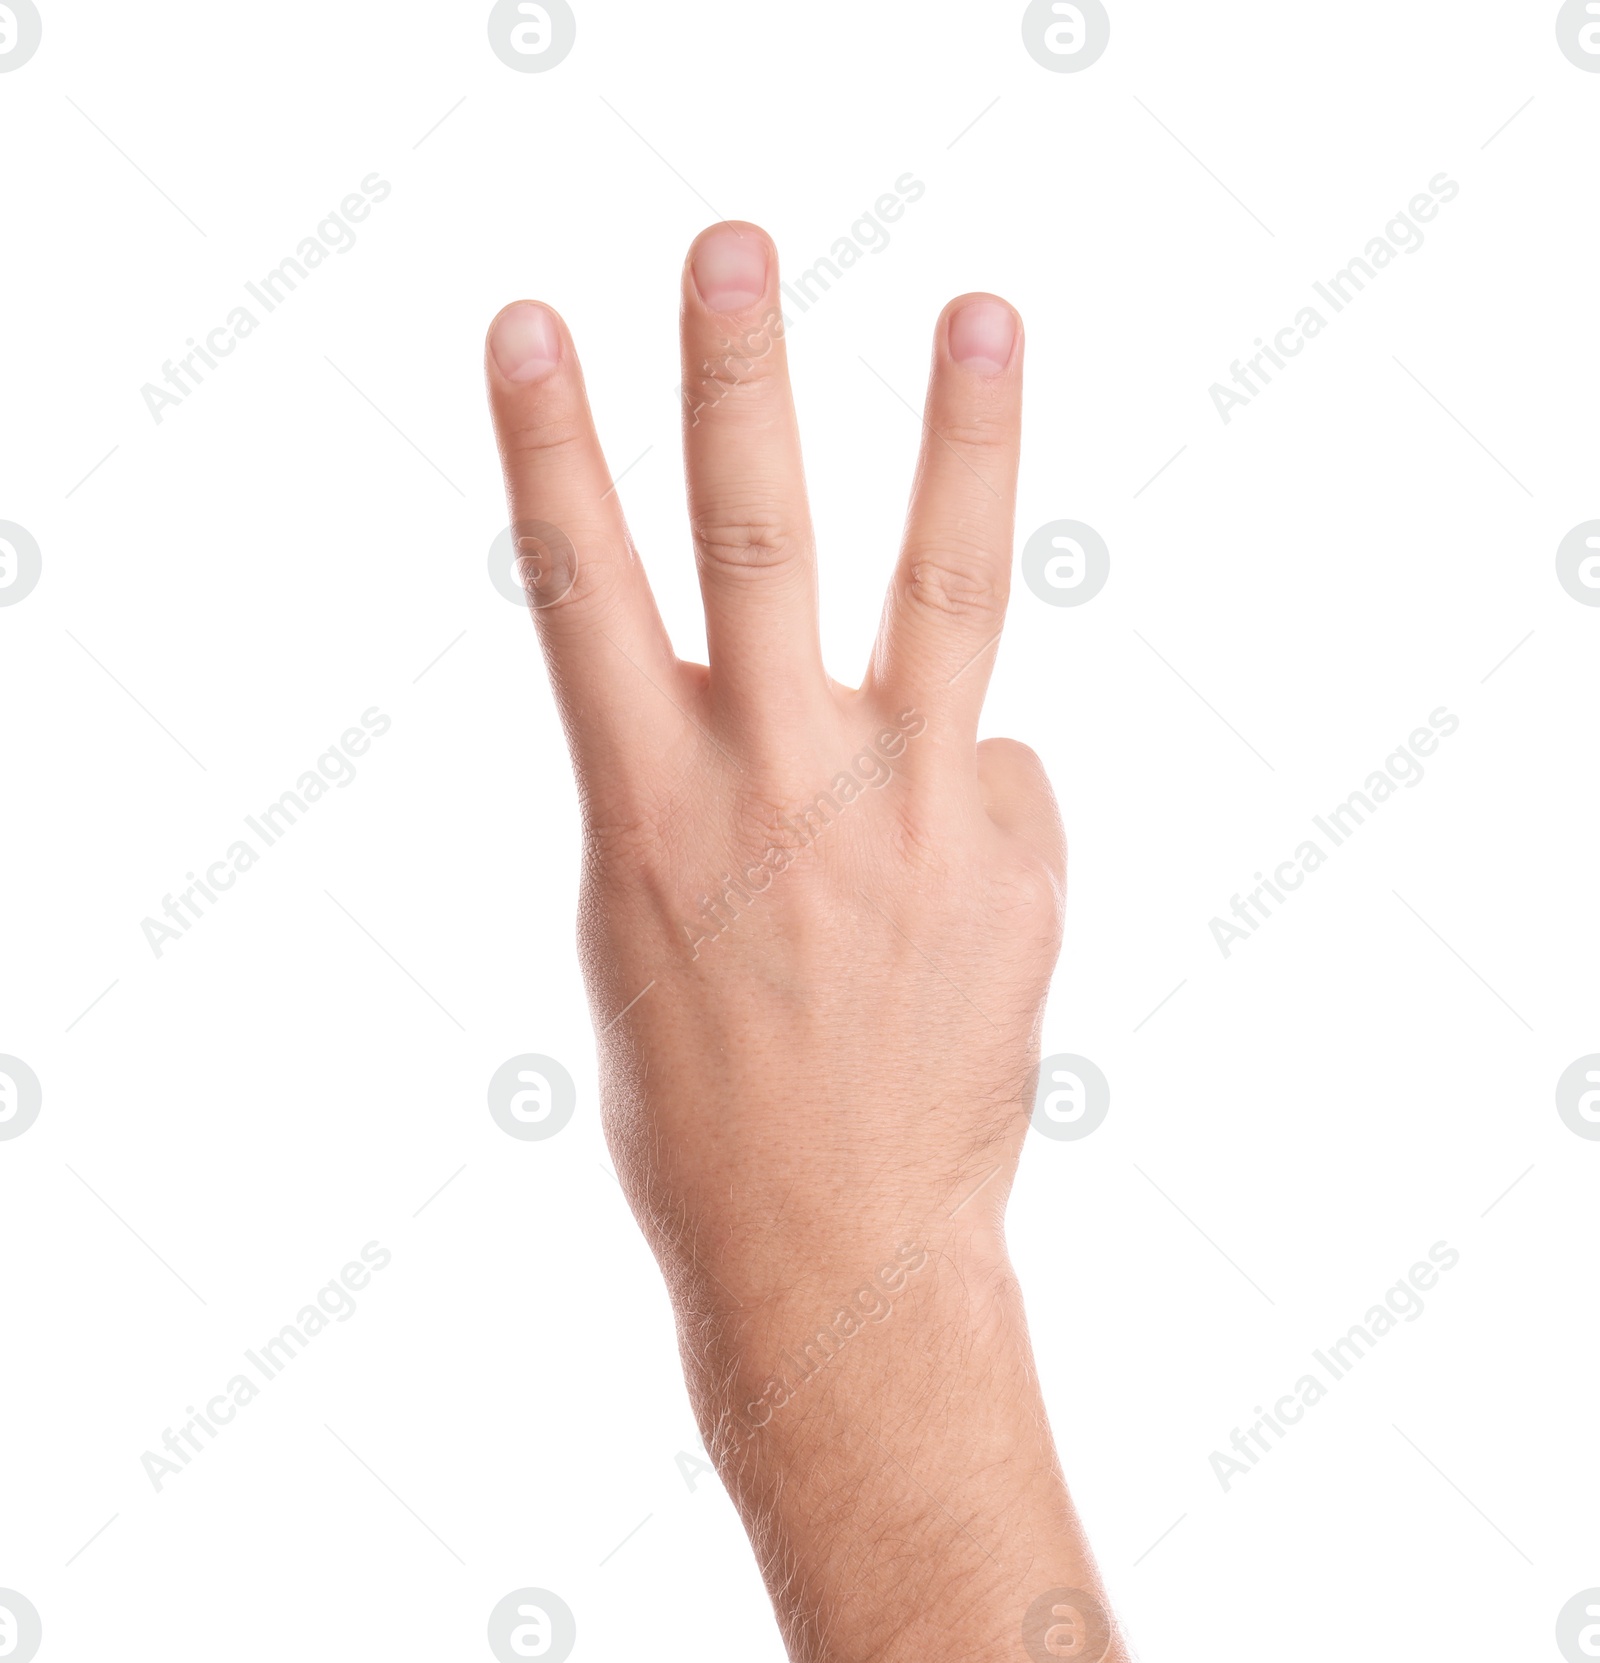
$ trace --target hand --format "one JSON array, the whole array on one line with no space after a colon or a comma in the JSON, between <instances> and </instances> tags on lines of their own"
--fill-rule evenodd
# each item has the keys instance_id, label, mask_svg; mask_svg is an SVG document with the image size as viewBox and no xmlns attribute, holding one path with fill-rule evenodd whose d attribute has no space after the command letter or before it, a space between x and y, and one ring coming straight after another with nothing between
<instances>
[{"instance_id":1,"label":"hand","mask_svg":"<svg viewBox=\"0 0 1600 1663\"><path fill-rule=\"evenodd\" d=\"M936 326L925 435L906 530L871 665L859 690L833 683L820 660L816 571L771 242L756 226L725 222L695 241L682 282L684 430L690 516L707 624L710 668L678 661L666 636L598 445L572 343L555 313L530 301L507 307L491 326L486 371L514 524L526 535L532 604L575 766L586 830L579 942L601 1051L604 1123L624 1189L669 1281L691 1390L713 1458L743 1510L795 1658L1021 1657L1023 1616L1037 1595L1062 1587L1100 1597L1048 1443L1002 1234L1002 1215L1031 1111L1043 1006L1062 928L1066 848L1051 791L1033 752L975 731L1006 607L1020 429L1022 326L1003 300L972 294L950 304ZM1117 1657L1102 1608L1103 1645L1067 1656Z\"/></svg>"}]
</instances>

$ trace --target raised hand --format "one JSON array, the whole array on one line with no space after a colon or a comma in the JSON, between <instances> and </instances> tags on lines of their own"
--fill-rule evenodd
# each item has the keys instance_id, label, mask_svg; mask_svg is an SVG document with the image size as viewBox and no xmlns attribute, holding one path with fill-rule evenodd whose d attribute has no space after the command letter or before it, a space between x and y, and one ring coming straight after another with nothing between
<instances>
[{"instance_id":1,"label":"raised hand","mask_svg":"<svg viewBox=\"0 0 1600 1663\"><path fill-rule=\"evenodd\" d=\"M820 658L814 545L787 369L775 248L757 226L724 222L696 239L682 281L684 433L690 519L706 616L709 668L673 655L596 436L571 338L554 311L531 301L508 306L490 327L488 388L531 601L574 763L586 824L580 947L601 1053L605 1127L625 1191L666 1275L680 1323L685 1368L709 1449L744 1516L795 1659L1021 1658L1048 1631L1082 1663L1121 1657L1049 1444L1001 1224L1032 1104L1042 1009L1062 930L1066 849L1053 797L1035 754L1011 740L977 741L978 719L1006 608L1020 432L1023 329L1008 304L985 294L952 301L936 324L924 441L877 644L859 689L832 682Z\"/></svg>"}]
</instances>

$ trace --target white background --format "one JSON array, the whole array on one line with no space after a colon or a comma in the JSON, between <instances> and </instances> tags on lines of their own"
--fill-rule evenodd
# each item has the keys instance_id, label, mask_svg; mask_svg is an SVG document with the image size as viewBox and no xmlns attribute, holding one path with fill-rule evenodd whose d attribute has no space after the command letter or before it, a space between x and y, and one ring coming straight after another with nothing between
<instances>
[{"instance_id":1,"label":"white background","mask_svg":"<svg viewBox=\"0 0 1600 1663\"><path fill-rule=\"evenodd\" d=\"M791 331L816 516L830 669L854 680L869 648L919 435L917 405L938 306L971 287L1008 295L1030 332L1019 537L1057 517L1092 523L1112 549L1107 588L1082 608L1048 607L1018 583L985 724L1044 753L1073 843L1073 898L1045 1047L1092 1057L1112 1081L1109 1119L1081 1143L1030 1138L1010 1225L1062 1457L1126 1629L1145 1659L1554 1658L1557 1610L1600 1578L1594 1426L1597 1147L1557 1118L1555 1079L1599 1043L1595 743L1600 617L1557 585L1556 544L1597 514L1594 165L1600 86L1557 50L1553 2L1350 7L1113 2L1111 49L1083 74L1049 74L1022 49L1019 5L579 5L576 50L549 74L514 74L488 50L484 5L132 6L48 3L39 55L0 83L0 208L4 221L0 511L42 546L39 587L0 615L1 1046L41 1077L43 1114L0 1148L1 1579L42 1611L45 1659L487 1658L487 1612L520 1585L556 1590L578 1616L577 1658L780 1659L781 1645L739 1524L715 1477L679 1470L696 1445L664 1293L607 1166L573 939L577 831L570 774L528 621L489 585L485 554L505 515L480 383L484 324L508 298L544 297L572 326L625 506L681 653L703 649L677 455L677 272L689 238L720 215L760 220L793 269L810 265L908 170L927 194ZM1207 926L1442 705L1461 730L1261 931L1224 960ZM1224 1493L1208 1459L1442 1239L1461 1264L1272 1454ZM394 1255L359 1301L158 1494L139 1462L372 1239ZM1461 194L1262 396L1224 426L1207 392L1444 170ZM359 766L158 960L139 927L375 704L394 724ZM183 405L154 422L139 392L375 170L393 194ZM578 1080L577 1115L549 1142L513 1142L486 1112L488 1076L521 1051L555 1054Z\"/></svg>"}]
</instances>

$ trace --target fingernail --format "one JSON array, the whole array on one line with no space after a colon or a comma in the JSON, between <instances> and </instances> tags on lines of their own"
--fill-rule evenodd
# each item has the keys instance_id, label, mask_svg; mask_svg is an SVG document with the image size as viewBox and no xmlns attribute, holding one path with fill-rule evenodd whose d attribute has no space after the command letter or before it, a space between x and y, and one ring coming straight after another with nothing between
<instances>
[{"instance_id":1,"label":"fingernail","mask_svg":"<svg viewBox=\"0 0 1600 1663\"><path fill-rule=\"evenodd\" d=\"M544 307L531 303L521 303L510 308L499 317L491 337L491 351L497 368L505 379L518 383L530 382L552 369L561 359L561 338L553 315Z\"/></svg>"},{"instance_id":2,"label":"fingernail","mask_svg":"<svg viewBox=\"0 0 1600 1663\"><path fill-rule=\"evenodd\" d=\"M751 232L741 233L731 227L723 227L709 233L700 240L693 257L692 274L701 298L711 310L731 313L749 306L765 295L768 275L768 256L764 240Z\"/></svg>"},{"instance_id":3,"label":"fingernail","mask_svg":"<svg viewBox=\"0 0 1600 1663\"><path fill-rule=\"evenodd\" d=\"M948 336L951 355L957 363L980 374L993 376L1005 369L1011 357L1016 335L1015 317L1008 306L994 300L975 300L963 306L951 317Z\"/></svg>"}]
</instances>

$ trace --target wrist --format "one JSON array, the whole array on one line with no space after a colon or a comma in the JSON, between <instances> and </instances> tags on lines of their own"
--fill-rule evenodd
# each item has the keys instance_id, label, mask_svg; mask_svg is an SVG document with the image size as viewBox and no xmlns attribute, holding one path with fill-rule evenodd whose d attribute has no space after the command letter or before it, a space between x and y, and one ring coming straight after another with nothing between
<instances>
[{"instance_id":1,"label":"wrist","mask_svg":"<svg viewBox=\"0 0 1600 1663\"><path fill-rule=\"evenodd\" d=\"M863 1262L871 1268L852 1279L809 1278L759 1307L732 1313L679 1310L684 1361L706 1447L758 1550L793 1657L814 1661L838 1655L839 1632L853 1636L849 1653L899 1662L931 1653L972 1660L1014 1656L1031 1609L1047 1590L1073 1590L1103 1632L1094 1663L1127 1663L1126 1652L1111 1642L1105 1604L1050 1441L1016 1282L1004 1255L987 1242L966 1239L925 1246L907 1241Z\"/></svg>"},{"instance_id":2,"label":"wrist","mask_svg":"<svg viewBox=\"0 0 1600 1663\"><path fill-rule=\"evenodd\" d=\"M847 1415L870 1429L907 1398L937 1398L948 1382L951 1358L980 1350L989 1355L1027 1355L1026 1332L1014 1276L999 1237L948 1231L937 1237L906 1231L886 1233L879 1243L837 1248L827 1259L771 1254L718 1267L728 1286L705 1270L685 1270L674 1290L686 1376L707 1446L720 1468L748 1471L814 1440L827 1440L838 1418Z\"/></svg>"}]
</instances>

